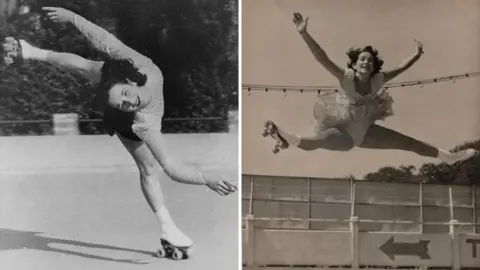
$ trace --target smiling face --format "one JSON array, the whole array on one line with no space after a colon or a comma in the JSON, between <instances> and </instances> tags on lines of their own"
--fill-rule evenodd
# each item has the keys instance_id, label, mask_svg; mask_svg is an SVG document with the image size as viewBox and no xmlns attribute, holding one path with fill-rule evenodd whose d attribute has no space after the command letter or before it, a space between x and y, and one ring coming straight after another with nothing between
<instances>
[{"instance_id":1,"label":"smiling face","mask_svg":"<svg viewBox=\"0 0 480 270\"><path fill-rule=\"evenodd\" d=\"M139 87L133 84L115 84L109 91L108 103L112 107L120 110L126 112L131 112L136 111L140 109L142 104L142 100Z\"/></svg>"},{"instance_id":2,"label":"smiling face","mask_svg":"<svg viewBox=\"0 0 480 270\"><path fill-rule=\"evenodd\" d=\"M367 77L371 75L374 70L374 56L370 53L365 51L360 53L357 60L353 66L353 67L356 71L358 73Z\"/></svg>"}]
</instances>

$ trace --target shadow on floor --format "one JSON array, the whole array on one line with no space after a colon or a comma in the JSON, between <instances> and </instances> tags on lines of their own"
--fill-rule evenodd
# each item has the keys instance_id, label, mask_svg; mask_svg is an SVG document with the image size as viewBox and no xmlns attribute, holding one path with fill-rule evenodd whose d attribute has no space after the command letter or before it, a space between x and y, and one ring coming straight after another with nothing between
<instances>
[{"instance_id":1,"label":"shadow on floor","mask_svg":"<svg viewBox=\"0 0 480 270\"><path fill-rule=\"evenodd\" d=\"M41 232L20 231L0 228L0 251L7 250L15 250L28 249L59 253L69 255L78 256L83 258L115 262L135 264L148 264L137 260L116 259L74 251L57 248L50 246L52 244L61 244L86 248L105 249L115 251L121 251L137 253L150 256L156 255L152 252L106 245L100 244L88 243L79 241L54 238L47 237L39 235Z\"/></svg>"}]
</instances>

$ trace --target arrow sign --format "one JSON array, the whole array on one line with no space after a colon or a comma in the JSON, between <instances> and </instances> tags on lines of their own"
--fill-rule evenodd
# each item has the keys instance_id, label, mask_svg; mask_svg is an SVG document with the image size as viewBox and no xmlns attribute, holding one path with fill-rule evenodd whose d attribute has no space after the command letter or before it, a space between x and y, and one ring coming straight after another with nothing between
<instances>
[{"instance_id":1,"label":"arrow sign","mask_svg":"<svg viewBox=\"0 0 480 270\"><path fill-rule=\"evenodd\" d=\"M428 259L432 259L428 253L428 246L431 240L422 240L417 243L404 243L394 242L394 237L392 236L389 240L379 247L380 250L393 261L395 261L395 256L417 256L423 260Z\"/></svg>"}]
</instances>

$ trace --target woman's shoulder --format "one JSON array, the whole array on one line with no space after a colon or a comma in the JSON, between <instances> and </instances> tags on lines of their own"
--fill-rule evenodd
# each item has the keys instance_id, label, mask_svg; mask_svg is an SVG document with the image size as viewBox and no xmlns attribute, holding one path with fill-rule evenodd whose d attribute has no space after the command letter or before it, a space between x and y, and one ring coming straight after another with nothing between
<instances>
[{"instance_id":1,"label":"woman's shoulder","mask_svg":"<svg viewBox=\"0 0 480 270\"><path fill-rule=\"evenodd\" d=\"M378 72L372 76L371 83L373 92L376 93L382 89L385 83L384 73L381 71L379 72Z\"/></svg>"},{"instance_id":2,"label":"woman's shoulder","mask_svg":"<svg viewBox=\"0 0 480 270\"><path fill-rule=\"evenodd\" d=\"M143 131L143 132L154 129L161 129L161 126L163 117L163 113L155 112L157 111L147 109L143 109L135 113L135 114L132 127L135 131Z\"/></svg>"},{"instance_id":3,"label":"woman's shoulder","mask_svg":"<svg viewBox=\"0 0 480 270\"><path fill-rule=\"evenodd\" d=\"M380 71L376 73L372 76L374 78L372 79L383 80L384 80L385 74L383 71Z\"/></svg>"},{"instance_id":4,"label":"woman's shoulder","mask_svg":"<svg viewBox=\"0 0 480 270\"><path fill-rule=\"evenodd\" d=\"M353 81L355 77L355 71L353 69L349 68L345 68L344 73L343 80Z\"/></svg>"}]
</instances>

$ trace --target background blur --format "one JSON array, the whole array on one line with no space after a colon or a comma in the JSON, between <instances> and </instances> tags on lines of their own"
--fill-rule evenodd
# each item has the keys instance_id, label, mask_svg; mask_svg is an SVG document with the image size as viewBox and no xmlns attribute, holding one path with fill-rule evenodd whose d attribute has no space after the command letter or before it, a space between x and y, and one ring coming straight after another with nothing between
<instances>
[{"instance_id":1,"label":"background blur","mask_svg":"<svg viewBox=\"0 0 480 270\"><path fill-rule=\"evenodd\" d=\"M13 36L24 39L33 45L46 49L74 53L93 60L102 58L79 32L70 25L57 24L46 21L40 8L44 6L55 6L69 9L108 30L129 46L152 59L162 71L165 78L164 93L166 104L163 128L164 133L220 132L228 130L228 111L236 111L238 104L237 90L238 40L238 10L237 2L233 0L220 0L216 1L196 0L173 1L159 0L61 0L0 0L0 36L2 40L7 36ZM103 134L104 130L100 122L101 112L91 101L96 93L96 88L80 76L66 72L44 63L34 62L15 68L0 64L0 105L0 136L33 134L44 135L53 133L52 115L59 113L78 113L80 122L79 127L81 134Z\"/></svg>"}]
</instances>

